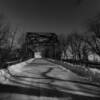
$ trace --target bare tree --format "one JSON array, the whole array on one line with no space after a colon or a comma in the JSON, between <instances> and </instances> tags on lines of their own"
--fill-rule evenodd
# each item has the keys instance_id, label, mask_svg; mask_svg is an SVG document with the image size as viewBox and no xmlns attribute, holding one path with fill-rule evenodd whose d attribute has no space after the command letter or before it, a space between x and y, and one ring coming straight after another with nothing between
<instances>
[{"instance_id":1,"label":"bare tree","mask_svg":"<svg viewBox=\"0 0 100 100\"><path fill-rule=\"evenodd\" d=\"M76 32L73 33L68 35L66 40L66 42L67 40L66 45L64 49L64 55L70 58L70 59L77 60L86 60L84 61L88 60L88 58L89 48L87 43L84 39L86 38L82 36L84 35L80 35Z\"/></svg>"},{"instance_id":2,"label":"bare tree","mask_svg":"<svg viewBox=\"0 0 100 100\"><path fill-rule=\"evenodd\" d=\"M69 35L68 34L67 41L67 47L70 46L72 55L73 55L73 59L77 60L78 58L78 60L81 59L81 50L80 52L81 46L81 40L82 40L80 35L75 32L76 33L73 33Z\"/></svg>"},{"instance_id":3,"label":"bare tree","mask_svg":"<svg viewBox=\"0 0 100 100\"><path fill-rule=\"evenodd\" d=\"M100 14L98 14L98 15L88 21L87 25L88 27L88 31L95 34L91 35L91 37L87 38L86 41L91 47L91 49L92 51L100 56Z\"/></svg>"},{"instance_id":4,"label":"bare tree","mask_svg":"<svg viewBox=\"0 0 100 100\"><path fill-rule=\"evenodd\" d=\"M95 32L93 33L97 36L96 37L100 38L100 14L98 14L98 15L90 19L89 18L86 26L88 27L88 31L93 32Z\"/></svg>"},{"instance_id":5,"label":"bare tree","mask_svg":"<svg viewBox=\"0 0 100 100\"><path fill-rule=\"evenodd\" d=\"M85 40L88 44L90 47L91 52L95 53L100 56L100 38L99 38L94 35L91 36L88 38L89 37L85 38Z\"/></svg>"},{"instance_id":6,"label":"bare tree","mask_svg":"<svg viewBox=\"0 0 100 100\"><path fill-rule=\"evenodd\" d=\"M82 36L81 46L80 51L81 51L81 55L82 59L80 60L87 61L88 61L88 57L89 53L91 50L89 44L85 41L86 37L87 36L84 37Z\"/></svg>"},{"instance_id":7,"label":"bare tree","mask_svg":"<svg viewBox=\"0 0 100 100\"><path fill-rule=\"evenodd\" d=\"M59 45L60 53L65 53L64 54L64 56L68 56L66 54L66 48L65 50L67 42L67 38L66 35L62 34L60 34L58 35ZM62 54L60 54L60 55L61 55Z\"/></svg>"},{"instance_id":8,"label":"bare tree","mask_svg":"<svg viewBox=\"0 0 100 100\"><path fill-rule=\"evenodd\" d=\"M17 31L17 27L16 30L13 32L12 33L10 29L11 27L10 23L5 21L6 20L4 15L0 14L0 61L2 64L1 63L1 67L3 63L4 66L6 61L6 60L12 56L9 56L12 51L13 46L15 38Z\"/></svg>"}]
</instances>

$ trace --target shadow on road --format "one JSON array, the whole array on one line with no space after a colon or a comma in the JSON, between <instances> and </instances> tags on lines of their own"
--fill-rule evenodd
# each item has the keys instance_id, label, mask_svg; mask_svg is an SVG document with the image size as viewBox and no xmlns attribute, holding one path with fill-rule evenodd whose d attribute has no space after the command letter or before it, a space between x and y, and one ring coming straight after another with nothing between
<instances>
[{"instance_id":1,"label":"shadow on road","mask_svg":"<svg viewBox=\"0 0 100 100\"><path fill-rule=\"evenodd\" d=\"M70 94L63 92L61 92L57 90L53 90L51 89L52 90L49 89L33 87L35 88L29 88L19 87L15 86L3 85L0 84L0 93L6 94L7 93L12 94L16 93L14 94L21 94L33 96L38 96L38 97L42 96L51 97L64 98L62 97L66 98L69 97L69 96L73 98L72 100L99 100L99 98L87 97L82 96L78 96Z\"/></svg>"}]
</instances>

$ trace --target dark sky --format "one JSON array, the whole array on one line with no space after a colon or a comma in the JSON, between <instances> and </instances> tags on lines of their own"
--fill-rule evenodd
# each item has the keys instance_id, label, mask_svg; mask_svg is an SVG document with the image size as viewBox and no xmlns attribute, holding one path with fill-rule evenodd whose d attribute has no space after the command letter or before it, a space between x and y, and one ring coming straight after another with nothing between
<instances>
[{"instance_id":1,"label":"dark sky","mask_svg":"<svg viewBox=\"0 0 100 100\"><path fill-rule=\"evenodd\" d=\"M0 0L0 11L4 13L8 18L12 24L16 26L19 25L21 26L24 31L42 32L49 32L64 33L66 34L74 30L83 31L82 24L85 20L94 16L98 13L100 12L100 0Z\"/></svg>"}]
</instances>

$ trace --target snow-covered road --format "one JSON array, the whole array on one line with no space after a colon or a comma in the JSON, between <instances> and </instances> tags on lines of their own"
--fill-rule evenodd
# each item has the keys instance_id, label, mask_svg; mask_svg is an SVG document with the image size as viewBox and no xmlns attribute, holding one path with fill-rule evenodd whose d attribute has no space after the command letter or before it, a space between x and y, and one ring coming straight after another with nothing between
<instances>
[{"instance_id":1,"label":"snow-covered road","mask_svg":"<svg viewBox=\"0 0 100 100\"><path fill-rule=\"evenodd\" d=\"M63 66L64 65L59 64L53 60L41 59L30 59L30 60L14 65L8 67L8 69L2 69L0 72L0 83L3 84L11 86L19 87L23 88L28 89L28 92L31 89L40 91L40 96L45 95L45 93L43 94L42 92L46 90L51 91L55 91L60 93L64 95L62 97L66 95L69 96L66 94L76 95L92 97L99 97L100 95L100 85L94 84L89 81L89 80L74 73L68 69ZM71 65L67 64L65 65L71 67L69 66ZM22 100L27 100L25 99L19 99ZM32 99L30 100L34 100L36 99ZM34 96L34 91L33 94ZM18 100L17 98L16 100ZM59 100L58 98L57 100ZM56 63L53 63L54 62Z\"/></svg>"}]
</instances>

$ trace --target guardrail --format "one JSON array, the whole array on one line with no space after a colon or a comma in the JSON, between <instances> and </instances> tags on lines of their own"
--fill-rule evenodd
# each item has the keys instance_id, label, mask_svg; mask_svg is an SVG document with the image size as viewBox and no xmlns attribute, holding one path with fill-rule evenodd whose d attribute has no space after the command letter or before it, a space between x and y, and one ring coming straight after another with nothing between
<instances>
[{"instance_id":1,"label":"guardrail","mask_svg":"<svg viewBox=\"0 0 100 100\"><path fill-rule=\"evenodd\" d=\"M61 61L66 62L78 65L85 65L87 67L96 68L100 69L100 62L95 62L89 61L77 60L69 59L65 59L67 60L63 60Z\"/></svg>"}]
</instances>

